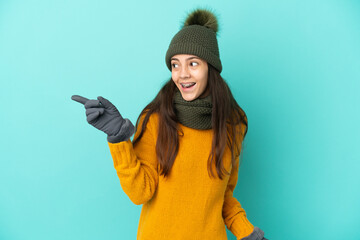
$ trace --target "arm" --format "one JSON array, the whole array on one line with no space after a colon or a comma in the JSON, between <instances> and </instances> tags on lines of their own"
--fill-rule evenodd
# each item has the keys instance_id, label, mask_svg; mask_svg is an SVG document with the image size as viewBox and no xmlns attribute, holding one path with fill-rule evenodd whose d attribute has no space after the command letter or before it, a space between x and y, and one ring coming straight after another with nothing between
<instances>
[{"instance_id":1,"label":"arm","mask_svg":"<svg viewBox=\"0 0 360 240\"><path fill-rule=\"evenodd\" d=\"M224 221L228 229L239 239L248 236L253 232L255 228L249 221L246 216L246 212L242 207L239 201L233 196L233 192L236 186L238 177L239 159L239 155L236 158L236 164L232 168L231 173L225 194L222 214L223 214Z\"/></svg>"},{"instance_id":2,"label":"arm","mask_svg":"<svg viewBox=\"0 0 360 240\"><path fill-rule=\"evenodd\" d=\"M235 164L232 168L224 198L224 202L222 214L223 214L224 221L227 227L237 238L237 240L265 240L264 236L264 232L259 228L252 225L247 218L245 210L242 207L239 201L233 196L233 192L236 186L238 178L239 162L239 155L235 157L236 161ZM245 129L245 125L241 132L242 132L244 136Z\"/></svg>"},{"instance_id":3,"label":"arm","mask_svg":"<svg viewBox=\"0 0 360 240\"><path fill-rule=\"evenodd\" d=\"M157 124L152 123L153 115L150 118L143 136L137 145L134 148L130 138L134 131L134 127L129 119L124 119L116 107L107 99L100 96L95 100L90 99L77 95L73 95L71 99L84 105L88 123L107 134L108 143L113 160L115 169L120 180L121 186L132 202L139 205L144 203L151 199L158 185L157 162L155 143L155 133ZM142 126L144 114L140 120L139 126ZM138 129L134 136L137 136L140 132Z\"/></svg>"},{"instance_id":4,"label":"arm","mask_svg":"<svg viewBox=\"0 0 360 240\"><path fill-rule=\"evenodd\" d=\"M156 142L153 130L157 125L153 123L152 119L154 116L150 116L150 117L142 137L134 148L130 139L116 143L112 143L108 141L109 148L113 159L114 167L120 180L120 183L124 191L133 203L137 205L144 204L152 198L157 188L158 182L157 159L155 150ZM143 115L139 122L138 128L136 131L134 138L140 134L143 119Z\"/></svg>"}]
</instances>

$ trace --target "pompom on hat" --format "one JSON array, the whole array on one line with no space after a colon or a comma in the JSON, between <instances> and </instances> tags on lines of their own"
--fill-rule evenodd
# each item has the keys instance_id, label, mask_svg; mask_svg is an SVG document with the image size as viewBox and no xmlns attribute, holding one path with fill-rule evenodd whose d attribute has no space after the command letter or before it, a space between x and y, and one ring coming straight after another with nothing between
<instances>
[{"instance_id":1,"label":"pompom on hat","mask_svg":"<svg viewBox=\"0 0 360 240\"><path fill-rule=\"evenodd\" d=\"M204 9L196 9L189 13L183 24L181 29L175 34L170 43L167 51L165 59L167 67L171 72L171 57L177 54L188 54L195 55L211 64L216 69L220 72L222 71L222 65L220 59L217 37L218 30L219 28L217 18L211 11Z\"/></svg>"}]
</instances>

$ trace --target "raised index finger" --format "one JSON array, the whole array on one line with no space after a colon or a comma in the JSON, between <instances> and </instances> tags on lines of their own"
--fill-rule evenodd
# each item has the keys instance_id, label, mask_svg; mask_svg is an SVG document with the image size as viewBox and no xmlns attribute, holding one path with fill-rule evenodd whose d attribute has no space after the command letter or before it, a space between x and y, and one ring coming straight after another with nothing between
<instances>
[{"instance_id":1,"label":"raised index finger","mask_svg":"<svg viewBox=\"0 0 360 240\"><path fill-rule=\"evenodd\" d=\"M78 95L73 95L71 98L71 99L80 103L85 104L89 99L86 98Z\"/></svg>"}]
</instances>

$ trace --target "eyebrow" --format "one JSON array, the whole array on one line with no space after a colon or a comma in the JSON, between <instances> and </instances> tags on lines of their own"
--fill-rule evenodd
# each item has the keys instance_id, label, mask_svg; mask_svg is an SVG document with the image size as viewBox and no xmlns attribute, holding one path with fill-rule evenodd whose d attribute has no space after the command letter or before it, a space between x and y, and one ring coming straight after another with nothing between
<instances>
[{"instance_id":1,"label":"eyebrow","mask_svg":"<svg viewBox=\"0 0 360 240\"><path fill-rule=\"evenodd\" d=\"M190 57L185 60L195 59L194 58L198 59L200 58L193 56L195 57ZM171 60L178 60L179 62L179 59L175 58L171 58Z\"/></svg>"}]
</instances>

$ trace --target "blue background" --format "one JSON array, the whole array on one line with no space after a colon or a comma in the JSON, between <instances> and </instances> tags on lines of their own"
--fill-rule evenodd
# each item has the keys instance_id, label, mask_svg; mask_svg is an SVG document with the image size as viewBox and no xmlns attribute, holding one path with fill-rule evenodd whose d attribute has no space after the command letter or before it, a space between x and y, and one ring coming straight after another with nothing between
<instances>
[{"instance_id":1,"label":"blue background","mask_svg":"<svg viewBox=\"0 0 360 240\"><path fill-rule=\"evenodd\" d=\"M172 38L189 11L196 7L209 7L217 13L220 26L218 40L223 69L222 75L229 84L236 99L248 116L249 125L235 195L246 211L249 221L262 229L269 240L338 239L360 239L360 174L359 131L360 49L360 2L347 0L251 1L113 1L20 1L0 0L0 99L1 103L0 182L0 239L12 240L33 239L135 239L141 207L133 204L122 190L113 165L105 134L87 123L84 106L71 100L73 93L94 99L98 96L106 97L115 104L123 116L135 122L141 110L148 104L171 75L165 64L165 53ZM227 229L229 240L237 239Z\"/></svg>"}]
</instances>

